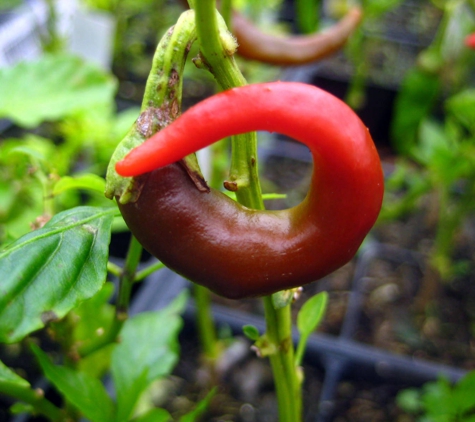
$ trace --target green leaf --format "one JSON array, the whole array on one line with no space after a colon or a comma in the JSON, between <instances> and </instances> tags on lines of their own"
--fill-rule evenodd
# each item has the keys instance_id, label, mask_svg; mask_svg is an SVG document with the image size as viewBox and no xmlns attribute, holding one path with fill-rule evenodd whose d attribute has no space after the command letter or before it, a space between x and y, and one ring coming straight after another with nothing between
<instances>
[{"instance_id":1,"label":"green leaf","mask_svg":"<svg viewBox=\"0 0 475 422\"><path fill-rule=\"evenodd\" d=\"M394 106L394 112L391 127L391 135L394 146L401 154L409 154L417 141L416 137L420 123L431 111L438 97L440 89L440 82L438 76L420 70L416 68L408 72L403 81Z\"/></svg>"},{"instance_id":2,"label":"green leaf","mask_svg":"<svg viewBox=\"0 0 475 422\"><path fill-rule=\"evenodd\" d=\"M19 387L29 388L30 386L29 382L18 375L4 364L4 363L0 361L0 382L4 385L10 385L14 386Z\"/></svg>"},{"instance_id":3,"label":"green leaf","mask_svg":"<svg viewBox=\"0 0 475 422\"><path fill-rule=\"evenodd\" d=\"M243 332L246 337L253 341L256 341L260 336L260 334L258 330L255 326L251 325L246 325L244 326L243 327Z\"/></svg>"},{"instance_id":4,"label":"green leaf","mask_svg":"<svg viewBox=\"0 0 475 422\"><path fill-rule=\"evenodd\" d=\"M374 18L378 17L387 12L398 7L405 0L368 0L363 4L365 4L364 13Z\"/></svg>"},{"instance_id":5,"label":"green leaf","mask_svg":"<svg viewBox=\"0 0 475 422\"><path fill-rule=\"evenodd\" d=\"M156 312L149 312L140 314L132 318L125 323L121 333L121 342L114 350L112 356L111 369L116 392L118 405L117 422L124 422L128 420L133 411L138 399L143 391L154 381L169 374L179 359L179 346L177 337L182 325L182 318L177 314L183 310L176 304L185 305L182 295L166 309Z\"/></svg>"},{"instance_id":6,"label":"green leaf","mask_svg":"<svg viewBox=\"0 0 475 422\"><path fill-rule=\"evenodd\" d=\"M164 409L152 409L146 413L132 420L134 422L168 422L172 421L172 418L170 414Z\"/></svg>"},{"instance_id":7,"label":"green leaf","mask_svg":"<svg viewBox=\"0 0 475 422\"><path fill-rule=\"evenodd\" d=\"M81 302L97 293L104 283L107 274L108 247L110 240L110 229L114 215L118 213L115 208L77 207L56 215L42 228L25 235L0 252L0 273L2 277L0 301L0 342L17 342L33 331L43 327L48 321L60 319Z\"/></svg>"},{"instance_id":8,"label":"green leaf","mask_svg":"<svg viewBox=\"0 0 475 422\"><path fill-rule=\"evenodd\" d=\"M89 174L85 174L71 177L72 176L65 176L60 179L55 185L53 191L53 195L57 195L68 190L73 189L82 189L95 191L103 194L105 190L105 180L101 177L97 175L88 173Z\"/></svg>"},{"instance_id":9,"label":"green leaf","mask_svg":"<svg viewBox=\"0 0 475 422\"><path fill-rule=\"evenodd\" d=\"M463 125L475 135L475 89L467 89L453 96L446 100L445 105L446 111L451 114Z\"/></svg>"},{"instance_id":10,"label":"green leaf","mask_svg":"<svg viewBox=\"0 0 475 422\"><path fill-rule=\"evenodd\" d=\"M70 313L73 326L72 339L75 343L80 345L79 351L81 355L83 350L93 347L110 328L114 317L114 306L109 303L110 297L112 296L114 289L113 283L106 283L100 291L91 298L83 302ZM96 377L102 376L108 369L110 365L110 357L114 343L107 347L103 347L99 350L93 353L89 353L79 361L77 368L84 372Z\"/></svg>"},{"instance_id":11,"label":"green leaf","mask_svg":"<svg viewBox=\"0 0 475 422\"><path fill-rule=\"evenodd\" d=\"M30 414L34 415L35 414L35 410L33 406L31 404L27 404L22 402L16 402L9 408L9 412L14 415L25 414Z\"/></svg>"},{"instance_id":12,"label":"green leaf","mask_svg":"<svg viewBox=\"0 0 475 422\"><path fill-rule=\"evenodd\" d=\"M0 11L5 10L12 9L19 6L23 3L22 0L2 0L2 2L0 4Z\"/></svg>"},{"instance_id":13,"label":"green leaf","mask_svg":"<svg viewBox=\"0 0 475 422\"><path fill-rule=\"evenodd\" d=\"M218 389L214 388L209 392L205 398L198 403L194 410L180 418L180 422L193 422L199 419L206 411L209 407L210 403L212 399L215 395Z\"/></svg>"},{"instance_id":14,"label":"green leaf","mask_svg":"<svg viewBox=\"0 0 475 422\"><path fill-rule=\"evenodd\" d=\"M455 385L454 390L453 398L459 414L465 414L471 412L471 413L475 412L475 371L471 371L465 376Z\"/></svg>"},{"instance_id":15,"label":"green leaf","mask_svg":"<svg viewBox=\"0 0 475 422\"><path fill-rule=\"evenodd\" d=\"M46 55L36 61L22 62L15 66L0 69L0 117L10 119L22 127L33 127L46 120L57 120L81 110L111 102L116 89L116 81L107 73L86 62L75 56L60 54L62 55Z\"/></svg>"},{"instance_id":16,"label":"green leaf","mask_svg":"<svg viewBox=\"0 0 475 422\"><path fill-rule=\"evenodd\" d=\"M419 389L415 388L409 388L399 392L397 396L397 405L407 413L416 414L422 411L421 401L421 394Z\"/></svg>"},{"instance_id":17,"label":"green leaf","mask_svg":"<svg viewBox=\"0 0 475 422\"><path fill-rule=\"evenodd\" d=\"M299 331L302 336L307 336L311 334L317 327L320 323L324 316L326 309L328 301L328 292L322 292L307 300L300 310L297 317L297 327Z\"/></svg>"},{"instance_id":18,"label":"green leaf","mask_svg":"<svg viewBox=\"0 0 475 422\"><path fill-rule=\"evenodd\" d=\"M435 422L447 422L456 420L456 411L453 399L453 394L452 387L448 380L442 378L435 382L424 384L422 401L423 405L426 410L426 413L429 418Z\"/></svg>"},{"instance_id":19,"label":"green leaf","mask_svg":"<svg viewBox=\"0 0 475 422\"><path fill-rule=\"evenodd\" d=\"M430 119L423 119L420 124L419 133L419 143L412 150L413 157L420 163L428 166L439 153L452 155L450 143L442 125Z\"/></svg>"},{"instance_id":20,"label":"green leaf","mask_svg":"<svg viewBox=\"0 0 475 422\"><path fill-rule=\"evenodd\" d=\"M307 300L300 310L297 316L297 327L300 333L300 337L295 357L296 365L300 365L309 336L315 330L322 320L325 313L328 301L328 292L322 292Z\"/></svg>"},{"instance_id":21,"label":"green leaf","mask_svg":"<svg viewBox=\"0 0 475 422\"><path fill-rule=\"evenodd\" d=\"M47 355L40 349L36 345L32 344L32 348L46 377L64 396L68 401L84 414L91 422L112 422L114 419L114 404L100 381L84 373L78 372L70 368L59 366L52 364Z\"/></svg>"}]
</instances>

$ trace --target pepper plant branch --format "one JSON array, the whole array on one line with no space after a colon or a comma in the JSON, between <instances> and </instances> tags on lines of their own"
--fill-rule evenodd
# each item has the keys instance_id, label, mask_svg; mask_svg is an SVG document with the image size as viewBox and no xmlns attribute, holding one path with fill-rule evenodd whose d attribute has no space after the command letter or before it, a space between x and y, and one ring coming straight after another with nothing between
<instances>
[{"instance_id":1,"label":"pepper plant branch","mask_svg":"<svg viewBox=\"0 0 475 422\"><path fill-rule=\"evenodd\" d=\"M52 422L63 422L66 420L65 416L61 410L44 397L44 392L40 389L33 389L27 385L23 386L13 385L8 382L0 381L0 393L5 394L27 404L31 405L36 412L48 418Z\"/></svg>"},{"instance_id":2,"label":"pepper plant branch","mask_svg":"<svg viewBox=\"0 0 475 422\"><path fill-rule=\"evenodd\" d=\"M214 76L221 89L225 90L246 85L247 82L238 67L232 54L235 52L236 42L228 31L222 19L216 11L214 0L202 0L195 3L197 37L200 44L200 52L210 71ZM251 208L258 209L263 209L263 204L257 166L257 136L255 132L232 136L232 151L230 177L230 181L236 184L236 196L239 202Z\"/></svg>"},{"instance_id":3,"label":"pepper plant branch","mask_svg":"<svg viewBox=\"0 0 475 422\"><path fill-rule=\"evenodd\" d=\"M272 298L268 296L264 298L268 335L269 340L276 345L276 352L271 354L270 358L279 406L279 422L297 422L301 420L300 407L300 393L299 386L292 381L297 379L295 366L293 362L293 345L291 339L291 332L290 305L287 305L287 311L274 309ZM219 36L217 17L214 0L202 0L195 5L198 38L202 55L208 64L211 71L222 88L227 89L245 85L246 82L235 62L233 57L225 54ZM257 170L257 137L254 131L251 135L247 134L233 137L231 178L235 180L249 179L249 185L244 187L238 185L236 196L239 202L248 207L262 210L264 208ZM288 319L281 327L284 313ZM283 341L288 347L280 347Z\"/></svg>"},{"instance_id":4,"label":"pepper plant branch","mask_svg":"<svg viewBox=\"0 0 475 422\"><path fill-rule=\"evenodd\" d=\"M124 267L120 272L118 285L119 287L116 303L116 308L114 317L109 328L96 342L90 343L83 347L79 346L77 351L80 357L85 357L117 341L117 338L128 315L128 311L133 285L135 281L137 269L143 248L133 235L130 240L129 246Z\"/></svg>"},{"instance_id":5,"label":"pepper plant branch","mask_svg":"<svg viewBox=\"0 0 475 422\"><path fill-rule=\"evenodd\" d=\"M118 265L110 261L107 264L107 271L114 276L119 277L122 271L122 268Z\"/></svg>"},{"instance_id":6,"label":"pepper plant branch","mask_svg":"<svg viewBox=\"0 0 475 422\"><path fill-rule=\"evenodd\" d=\"M197 320L196 322L202 351L207 359L212 363L219 357L219 350L217 337L211 309L211 298L209 290L202 286L195 284L193 287L194 298L196 302L196 316Z\"/></svg>"},{"instance_id":7,"label":"pepper plant branch","mask_svg":"<svg viewBox=\"0 0 475 422\"><path fill-rule=\"evenodd\" d=\"M136 142L142 142L154 133L177 117L181 108L182 72L188 51L195 38L194 14L190 11L182 14L175 25L167 32L158 45L154 55L150 74L146 84L141 110L141 114L115 152L108 170L108 187L105 195L119 197L119 202L125 193L133 189L135 181L130 182L116 177L115 162ZM161 266L161 262L137 274L137 269L143 248L133 235L130 242L125 265L119 277L119 289L116 306L116 312L111 327L98 344L91 345L88 349L79 351L81 355L89 353L115 341L127 316L133 284ZM112 270L117 269L109 265Z\"/></svg>"},{"instance_id":8,"label":"pepper plant branch","mask_svg":"<svg viewBox=\"0 0 475 422\"><path fill-rule=\"evenodd\" d=\"M160 261L152 264L148 266L142 270L137 272L135 278L135 282L137 282L141 281L147 277L155 272L164 268L166 266L161 262Z\"/></svg>"}]
</instances>

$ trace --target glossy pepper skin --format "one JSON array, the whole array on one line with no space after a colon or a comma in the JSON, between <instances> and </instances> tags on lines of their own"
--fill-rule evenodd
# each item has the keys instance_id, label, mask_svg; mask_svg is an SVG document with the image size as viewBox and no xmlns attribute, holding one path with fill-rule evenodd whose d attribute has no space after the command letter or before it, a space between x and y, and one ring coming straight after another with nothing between
<instances>
[{"instance_id":1,"label":"glossy pepper skin","mask_svg":"<svg viewBox=\"0 0 475 422\"><path fill-rule=\"evenodd\" d=\"M187 111L174 122L132 151L115 165L117 172L125 177L143 175L143 189L137 202L118 205L127 224L144 247L173 270L194 282L204 285L220 295L234 299L268 294L306 284L325 276L346 263L352 258L379 214L383 195L383 175L378 155L367 128L347 105L323 90L305 84L289 82L273 82L236 88L210 97ZM310 148L315 164L309 192L301 204L289 209L276 211L259 211L246 208L213 189L208 193L200 193L177 160L224 137L256 130L263 130L285 134L305 144Z\"/></svg>"},{"instance_id":2,"label":"glossy pepper skin","mask_svg":"<svg viewBox=\"0 0 475 422\"><path fill-rule=\"evenodd\" d=\"M353 8L341 20L325 31L309 35L277 36L263 32L250 21L238 12L233 12L233 32L237 39L239 45L237 53L245 58L276 65L300 65L320 60L334 53L343 47L350 36L358 26L362 18L362 11L358 8Z\"/></svg>"}]
</instances>

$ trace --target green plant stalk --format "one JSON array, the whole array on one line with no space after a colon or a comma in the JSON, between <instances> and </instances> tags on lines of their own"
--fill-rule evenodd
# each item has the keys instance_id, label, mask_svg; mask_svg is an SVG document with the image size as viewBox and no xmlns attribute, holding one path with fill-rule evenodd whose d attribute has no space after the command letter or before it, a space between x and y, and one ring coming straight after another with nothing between
<instances>
[{"instance_id":1,"label":"green plant stalk","mask_svg":"<svg viewBox=\"0 0 475 422\"><path fill-rule=\"evenodd\" d=\"M130 240L129 246L124 267L121 271L119 278L119 288L115 314L110 327L102 336L98 338L98 341L90 344L85 347L78 347L78 356L85 357L117 341L117 338L128 316L128 311L133 285L136 280L136 274L143 248L133 235Z\"/></svg>"},{"instance_id":2,"label":"green plant stalk","mask_svg":"<svg viewBox=\"0 0 475 422\"><path fill-rule=\"evenodd\" d=\"M473 202L474 186L466 186L466 192L455 203L451 203L451 186L443 183L438 186L439 200L439 214L433 248L431 254L431 261L441 277L443 281L448 281L453 275L453 268L451 256L454 248L454 238L466 216L473 207Z\"/></svg>"},{"instance_id":3,"label":"green plant stalk","mask_svg":"<svg viewBox=\"0 0 475 422\"><path fill-rule=\"evenodd\" d=\"M166 266L161 262L157 262L155 263L150 265L137 273L135 277L135 282L137 282L141 281L147 277L155 272L164 268Z\"/></svg>"},{"instance_id":4,"label":"green plant stalk","mask_svg":"<svg viewBox=\"0 0 475 422\"><path fill-rule=\"evenodd\" d=\"M196 305L196 315L197 319L196 321L202 353L207 360L213 364L219 356L219 348L214 321L211 309L211 298L209 290L202 286L195 284L193 287L193 294Z\"/></svg>"},{"instance_id":5,"label":"green plant stalk","mask_svg":"<svg viewBox=\"0 0 475 422\"><path fill-rule=\"evenodd\" d=\"M220 5L220 12L228 28L231 28L232 20L232 0L221 0Z\"/></svg>"},{"instance_id":6,"label":"green plant stalk","mask_svg":"<svg viewBox=\"0 0 475 422\"><path fill-rule=\"evenodd\" d=\"M318 9L319 1L317 0L296 0L296 9L297 21L300 31L306 34L314 32L318 29L319 21L319 13Z\"/></svg>"},{"instance_id":7,"label":"green plant stalk","mask_svg":"<svg viewBox=\"0 0 475 422\"><path fill-rule=\"evenodd\" d=\"M115 323L120 326L119 331L127 316L133 284L135 283L135 278L137 269L143 249L141 245L133 235L130 240L130 241L125 263L121 276L119 279L119 288L118 297L116 305L116 314Z\"/></svg>"},{"instance_id":8,"label":"green plant stalk","mask_svg":"<svg viewBox=\"0 0 475 422\"><path fill-rule=\"evenodd\" d=\"M150 73L145 89L141 110L144 121L143 125L147 130L160 129L160 125L167 123L181 109L182 71L189 47L195 38L194 17L191 12L184 12L173 29L169 30L158 46L154 56ZM137 275L137 269L143 249L139 242L132 236L129 247L124 268L119 278L119 289L115 316L111 328L99 344L94 345L93 350L103 347L116 339L128 315L128 309L133 285L139 278L149 274L151 270L159 267L152 267ZM156 108L166 114L165 121L156 122L154 117ZM143 141L153 133L142 133L136 122L132 130L139 134Z\"/></svg>"},{"instance_id":9,"label":"green plant stalk","mask_svg":"<svg viewBox=\"0 0 475 422\"><path fill-rule=\"evenodd\" d=\"M271 297L265 297L264 300L267 329L266 337L273 346L274 353L269 356L273 372L279 406L279 422L301 422L301 389L297 374L297 369L294 363L294 353L291 332L291 319L290 304L280 309L275 309ZM195 3L198 37L202 56L222 89L227 89L245 85L246 81L239 70L232 56L225 53L219 36L218 21L214 0L203 0ZM255 133L234 137L232 147L232 157L231 180L238 182L236 195L239 202L248 207L256 209L264 209L257 169L257 137Z\"/></svg>"},{"instance_id":10,"label":"green plant stalk","mask_svg":"<svg viewBox=\"0 0 475 422\"><path fill-rule=\"evenodd\" d=\"M201 349L206 359L211 365L211 369L213 369L212 365L216 362L219 357L221 350L219 343L211 307L211 294L208 288L195 284L193 290L193 294L196 305L196 322L198 334L201 345ZM211 145L212 165L209 183L210 187L217 188L222 182L222 176L224 172L224 162L227 162L227 142L219 142Z\"/></svg>"},{"instance_id":11,"label":"green plant stalk","mask_svg":"<svg viewBox=\"0 0 475 422\"><path fill-rule=\"evenodd\" d=\"M0 381L0 392L32 406L35 412L46 417L52 422L62 422L66 420L65 416L61 410L44 397L44 392L41 390L35 390L28 387L13 385L8 382L4 382Z\"/></svg>"},{"instance_id":12,"label":"green plant stalk","mask_svg":"<svg viewBox=\"0 0 475 422\"><path fill-rule=\"evenodd\" d=\"M271 295L263 299L264 303L266 326L266 337L269 342L275 346L275 353L271 353L269 357L274 377L275 384L279 407L279 422L302 421L302 397L301 384L295 363L294 350L292 339L291 306L289 305L279 309L275 309Z\"/></svg>"},{"instance_id":13,"label":"green plant stalk","mask_svg":"<svg viewBox=\"0 0 475 422\"><path fill-rule=\"evenodd\" d=\"M232 46L236 47L234 40L225 27L224 22L218 20L219 16L216 11L214 0L197 1L195 6L197 35L200 46L200 52L207 66L221 88L225 90L245 85L247 84L236 63L233 56L234 51L229 51ZM237 189L236 196L239 202L249 207L257 209L263 209L263 204L257 166L257 136L254 132L232 137L232 151L230 175L230 182L234 183ZM226 46L221 42L220 33L226 38Z\"/></svg>"}]
</instances>

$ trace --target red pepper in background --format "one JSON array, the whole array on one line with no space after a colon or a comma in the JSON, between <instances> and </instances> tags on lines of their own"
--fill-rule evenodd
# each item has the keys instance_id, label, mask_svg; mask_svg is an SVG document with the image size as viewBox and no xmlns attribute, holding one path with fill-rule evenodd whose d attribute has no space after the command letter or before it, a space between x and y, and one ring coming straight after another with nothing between
<instances>
[{"instance_id":1,"label":"red pepper in background","mask_svg":"<svg viewBox=\"0 0 475 422\"><path fill-rule=\"evenodd\" d=\"M341 49L359 25L363 17L362 10L355 6L337 23L321 32L308 35L283 35L279 36L263 32L251 21L234 9L232 16L232 32L238 43L237 53L244 58L276 65L298 65L310 63L324 58ZM188 9L188 2L184 0L179 1L184 7Z\"/></svg>"},{"instance_id":2,"label":"red pepper in background","mask_svg":"<svg viewBox=\"0 0 475 422\"><path fill-rule=\"evenodd\" d=\"M472 33L465 38L465 42L466 46L472 49L475 49L475 33Z\"/></svg>"},{"instance_id":3,"label":"red pepper in background","mask_svg":"<svg viewBox=\"0 0 475 422\"><path fill-rule=\"evenodd\" d=\"M344 18L334 25L322 32L310 35L278 36L264 33L251 22L238 12L233 12L233 32L237 39L239 46L237 52L242 57L276 65L291 65L304 64L317 61L332 54L342 48L350 36L358 26L362 18L362 11L358 8L354 8L348 12Z\"/></svg>"},{"instance_id":4,"label":"red pepper in background","mask_svg":"<svg viewBox=\"0 0 475 422\"><path fill-rule=\"evenodd\" d=\"M119 205L127 225L145 248L177 273L226 297L235 298L262 295L307 284L328 274L348 262L354 255L379 214L383 195L383 175L378 155L368 130L352 110L343 102L321 89L301 83L275 82L247 86L226 91L209 98L191 108L170 125L130 152L115 168L123 176L136 176L144 174L141 194L136 202ZM224 137L256 130L263 130L285 134L305 144L310 148L314 162L314 170L309 191L302 203L290 209L275 211L250 210L212 188L208 194L198 190L184 169L175 161Z\"/></svg>"}]
</instances>

